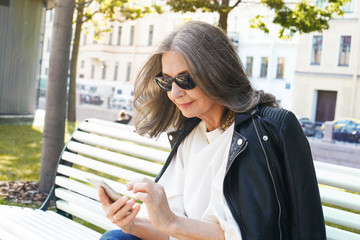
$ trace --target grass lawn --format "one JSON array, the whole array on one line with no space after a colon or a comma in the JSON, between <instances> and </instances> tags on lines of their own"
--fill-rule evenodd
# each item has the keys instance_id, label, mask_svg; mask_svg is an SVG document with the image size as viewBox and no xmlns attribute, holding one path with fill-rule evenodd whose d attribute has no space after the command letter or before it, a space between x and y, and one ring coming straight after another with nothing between
<instances>
[{"instance_id":1,"label":"grass lawn","mask_svg":"<svg viewBox=\"0 0 360 240\"><path fill-rule=\"evenodd\" d=\"M43 126L38 126L34 127L30 125L0 125L0 181L13 181L17 180L32 181L39 181L40 175L41 148L42 144L42 140ZM75 129L75 123L71 123L66 125L66 129L65 142L71 135L71 134Z\"/></svg>"},{"instance_id":2,"label":"grass lawn","mask_svg":"<svg viewBox=\"0 0 360 240\"><path fill-rule=\"evenodd\" d=\"M42 137L44 126L19 125L0 125L0 181L14 181L19 180L39 182L40 176L41 149L42 143ZM23 204L10 202L0 198L0 204L34 208L39 208L41 205L31 204ZM67 142L76 127L76 123L66 123L65 132L65 142ZM82 220L77 218L73 218L78 222L99 232L104 232L104 230Z\"/></svg>"}]
</instances>

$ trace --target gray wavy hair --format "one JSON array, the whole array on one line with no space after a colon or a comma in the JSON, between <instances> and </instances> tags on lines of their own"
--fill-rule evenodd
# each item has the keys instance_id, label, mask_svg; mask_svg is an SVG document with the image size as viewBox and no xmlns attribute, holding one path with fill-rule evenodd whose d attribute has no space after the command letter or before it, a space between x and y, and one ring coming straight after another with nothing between
<instances>
[{"instance_id":1,"label":"gray wavy hair","mask_svg":"<svg viewBox=\"0 0 360 240\"><path fill-rule=\"evenodd\" d=\"M254 89L245 73L240 59L231 41L223 31L219 28L204 22L196 21L190 21L185 23L165 38L150 57L140 71L135 82L134 101L134 105L137 112L135 119L135 123L138 133L142 134L146 133L153 137L165 131L171 127L175 129L181 128L186 119L172 101L168 98L167 93L159 88L153 79L157 75L162 71L161 58L163 53L170 51L176 51L183 57L195 82L206 95L213 100L225 106L225 110L222 116L221 123L225 123L227 114L230 110L239 113L244 112L259 104L263 104L278 107L274 96Z\"/></svg>"}]
</instances>

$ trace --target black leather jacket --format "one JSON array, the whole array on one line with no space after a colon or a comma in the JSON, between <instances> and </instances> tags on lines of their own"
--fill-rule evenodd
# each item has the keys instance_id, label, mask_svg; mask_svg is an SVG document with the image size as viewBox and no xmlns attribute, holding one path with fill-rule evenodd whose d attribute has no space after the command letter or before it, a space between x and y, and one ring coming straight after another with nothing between
<instances>
[{"instance_id":1,"label":"black leather jacket","mask_svg":"<svg viewBox=\"0 0 360 240\"><path fill-rule=\"evenodd\" d=\"M234 131L230 149L226 173L223 185L223 192L234 218L239 226L243 240L326 240L325 227L320 197L309 144L294 114L287 110L259 105L248 112L236 114ZM158 181L166 169L174 155L179 145L182 141L201 120L194 118L187 120L183 129L169 134L172 150L162 170L155 181Z\"/></svg>"}]
</instances>

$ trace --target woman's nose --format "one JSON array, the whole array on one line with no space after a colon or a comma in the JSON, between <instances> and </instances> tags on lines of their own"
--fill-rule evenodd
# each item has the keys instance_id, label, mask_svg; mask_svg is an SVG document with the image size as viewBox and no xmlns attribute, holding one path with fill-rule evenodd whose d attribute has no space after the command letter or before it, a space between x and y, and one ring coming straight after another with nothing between
<instances>
[{"instance_id":1,"label":"woman's nose","mask_svg":"<svg viewBox=\"0 0 360 240\"><path fill-rule=\"evenodd\" d=\"M173 99L174 97L174 99L184 96L185 93L183 89L178 86L174 81L172 84L172 88L170 93Z\"/></svg>"}]
</instances>

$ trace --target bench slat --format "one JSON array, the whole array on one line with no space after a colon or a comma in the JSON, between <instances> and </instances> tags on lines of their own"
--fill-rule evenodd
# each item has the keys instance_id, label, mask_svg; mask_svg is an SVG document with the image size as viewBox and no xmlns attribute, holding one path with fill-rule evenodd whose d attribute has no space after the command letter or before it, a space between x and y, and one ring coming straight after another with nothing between
<instances>
[{"instance_id":1,"label":"bench slat","mask_svg":"<svg viewBox=\"0 0 360 240\"><path fill-rule=\"evenodd\" d=\"M13 240L19 240L19 238L18 238L14 235L8 231L2 228L0 230L0 239Z\"/></svg>"},{"instance_id":2,"label":"bench slat","mask_svg":"<svg viewBox=\"0 0 360 240\"><path fill-rule=\"evenodd\" d=\"M342 207L352 209L359 211L360 211L360 195L353 194L346 192L342 192L335 189L327 188L328 187L319 186L321 201L326 203L331 204Z\"/></svg>"},{"instance_id":3,"label":"bench slat","mask_svg":"<svg viewBox=\"0 0 360 240\"><path fill-rule=\"evenodd\" d=\"M360 177L360 169L343 166L339 165L322 162L316 161L314 161L314 165L316 170L326 170L335 173L344 174L349 176L349 175L357 177Z\"/></svg>"},{"instance_id":4,"label":"bench slat","mask_svg":"<svg viewBox=\"0 0 360 240\"><path fill-rule=\"evenodd\" d=\"M69 219L66 221L61 221L57 218L55 218L44 211L25 208L24 211L29 213L25 216L32 225L36 223L37 227L41 226L43 232L45 228L47 232L51 234L55 232L60 233L64 232L64 238L73 239L83 239L85 240L99 235L95 232L89 229L86 231L84 231L85 227ZM51 224L43 224L45 223L51 222ZM35 211L36 215L32 213Z\"/></svg>"},{"instance_id":5,"label":"bench slat","mask_svg":"<svg viewBox=\"0 0 360 240\"><path fill-rule=\"evenodd\" d=\"M70 219L63 216L52 211L46 211L47 214L52 216L55 220L56 219L63 224L65 223L76 229L84 236L84 232L86 233L86 237L88 238L95 239L99 239L101 235L101 234L95 231L76 222Z\"/></svg>"},{"instance_id":6,"label":"bench slat","mask_svg":"<svg viewBox=\"0 0 360 240\"><path fill-rule=\"evenodd\" d=\"M327 170L317 169L316 171L316 175L319 183L322 184L345 189L353 191L360 192L360 177L355 176L342 173L330 172L332 171Z\"/></svg>"},{"instance_id":7,"label":"bench slat","mask_svg":"<svg viewBox=\"0 0 360 240\"><path fill-rule=\"evenodd\" d=\"M84 131L95 133L101 135L105 135L113 138L131 141L136 142L143 145L163 149L169 151L171 150L169 142L165 133L161 135L157 140L150 138L144 137L134 132L135 128L133 126L129 126L122 124L118 124L121 126L115 125L118 123L108 123L100 122L96 120L96 123L92 122L82 122L79 128Z\"/></svg>"},{"instance_id":8,"label":"bench slat","mask_svg":"<svg viewBox=\"0 0 360 240\"><path fill-rule=\"evenodd\" d=\"M73 168L63 165L59 165L58 168L58 172L64 175L78 179L82 181L87 181L87 178L96 178L97 175L85 172L78 169ZM119 178L124 179L129 181L138 178L147 177L152 180L154 179L154 178L141 174L124 169L122 169L117 172L112 173L114 172L110 169L106 172L111 172L112 174L111 175Z\"/></svg>"},{"instance_id":9,"label":"bench slat","mask_svg":"<svg viewBox=\"0 0 360 240\"><path fill-rule=\"evenodd\" d=\"M137 159L136 158L117 153L107 151L103 149L100 149L83 144L72 142L68 144L69 150L88 156L88 157L81 156L73 153L64 152L63 159L71 161L72 158L77 161L83 165L106 166L98 161L91 160L89 157L105 160L105 161L121 165L141 171L155 175L160 171L162 166L159 164L143 160ZM100 163L98 165L94 164L96 162Z\"/></svg>"},{"instance_id":10,"label":"bench slat","mask_svg":"<svg viewBox=\"0 0 360 240\"><path fill-rule=\"evenodd\" d=\"M120 152L125 154L132 155L137 157L154 161L159 162L165 162L169 152L157 149L144 146L130 142L126 141L120 141L118 140L96 135L83 132L77 132L73 134L74 139L81 142L91 145L98 146L108 149Z\"/></svg>"},{"instance_id":11,"label":"bench slat","mask_svg":"<svg viewBox=\"0 0 360 240\"><path fill-rule=\"evenodd\" d=\"M77 205L81 206L80 209L86 208L91 209L91 211L98 215L103 216L104 216L104 213L101 206L100 202L97 201L86 197L79 194L62 188L59 188L55 190L55 196L65 201L73 203Z\"/></svg>"},{"instance_id":12,"label":"bench slat","mask_svg":"<svg viewBox=\"0 0 360 240\"><path fill-rule=\"evenodd\" d=\"M96 188L66 177L61 176L57 176L55 182L56 180L56 184L62 187L81 194L82 195L89 197L95 200L99 201L98 192ZM100 179L102 179L116 191L120 193L121 195L125 195L130 197L133 198L134 194L133 193L128 191L126 185L123 184L112 180L98 177Z\"/></svg>"},{"instance_id":13,"label":"bench slat","mask_svg":"<svg viewBox=\"0 0 360 240\"><path fill-rule=\"evenodd\" d=\"M57 202L57 204L58 208L86 221L106 230L111 230L118 229L120 228L113 224L107 218L103 217L101 217L86 209L80 209L81 206L77 205L73 203L62 201L61 200Z\"/></svg>"},{"instance_id":14,"label":"bench slat","mask_svg":"<svg viewBox=\"0 0 360 240\"><path fill-rule=\"evenodd\" d=\"M351 228L360 230L360 215L354 213L341 210L325 206L323 206L323 209L325 220L326 221Z\"/></svg>"},{"instance_id":15,"label":"bench slat","mask_svg":"<svg viewBox=\"0 0 360 240\"><path fill-rule=\"evenodd\" d=\"M25 208L5 206L1 206L2 219L1 221L6 221L6 228L11 235L16 237L13 239L44 239L48 240L55 239L77 239L81 240L92 239L99 239L100 234L77 223L68 219L64 221L59 221L51 215L41 210L37 210ZM20 232L18 228L19 223L23 227ZM3 223L1 223L2 227Z\"/></svg>"},{"instance_id":16,"label":"bench slat","mask_svg":"<svg viewBox=\"0 0 360 240\"><path fill-rule=\"evenodd\" d=\"M360 239L360 235L355 233L350 232L335 228L334 227L326 226L326 232L327 240L358 240Z\"/></svg>"}]
</instances>

